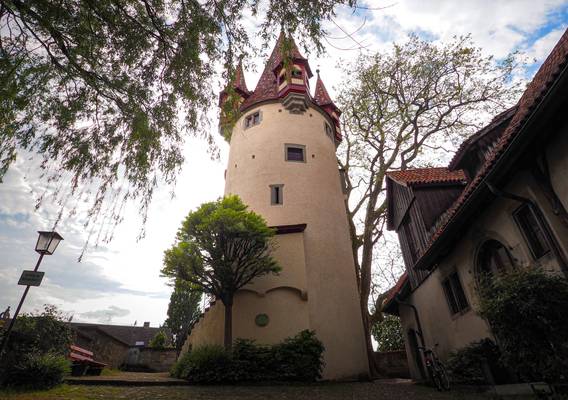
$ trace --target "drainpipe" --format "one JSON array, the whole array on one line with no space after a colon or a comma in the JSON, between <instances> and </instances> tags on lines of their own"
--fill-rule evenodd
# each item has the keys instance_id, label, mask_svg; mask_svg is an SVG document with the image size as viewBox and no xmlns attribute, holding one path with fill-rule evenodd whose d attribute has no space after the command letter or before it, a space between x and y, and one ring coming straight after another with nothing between
<instances>
[{"instance_id":1,"label":"drainpipe","mask_svg":"<svg viewBox=\"0 0 568 400\"><path fill-rule=\"evenodd\" d=\"M506 198L528 205L535 219L540 222L542 218L537 212L538 208L532 200L512 193L506 192L495 187L490 182L486 181L486 185L491 192L493 194L498 197ZM568 276L567 263L565 258L561 251L556 244L556 240L547 226L541 226L551 246L556 259L559 263L562 271L566 278Z\"/></svg>"},{"instance_id":2,"label":"drainpipe","mask_svg":"<svg viewBox=\"0 0 568 400\"><path fill-rule=\"evenodd\" d=\"M425 347L425 345L422 328L421 323L417 309L413 304L400 300L400 296L398 293L395 298L397 304L402 305L409 307L413 310L417 327L417 331L418 331L422 347Z\"/></svg>"}]
</instances>

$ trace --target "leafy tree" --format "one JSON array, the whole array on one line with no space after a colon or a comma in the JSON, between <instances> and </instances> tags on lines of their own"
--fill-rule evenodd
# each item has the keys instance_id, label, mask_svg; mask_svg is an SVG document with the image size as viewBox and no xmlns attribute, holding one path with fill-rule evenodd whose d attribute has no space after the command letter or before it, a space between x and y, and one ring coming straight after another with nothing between
<instances>
[{"instance_id":1,"label":"leafy tree","mask_svg":"<svg viewBox=\"0 0 568 400\"><path fill-rule=\"evenodd\" d=\"M510 105L519 93L519 85L513 83L512 74L515 66L512 56L498 63L491 57L484 56L479 48L474 47L469 37L456 38L448 43L435 44L411 35L405 43L393 45L392 49L370 55L363 55L345 66L346 75L350 78L340 86L339 104L343 111L344 141L339 157L339 166L346 171L347 203L351 238L362 311L366 326L367 346L371 350L370 326L381 318L381 312L369 313L373 262L378 241L384 236L386 203L385 196L385 175L388 170L422 166L447 153L445 146L456 144L482 124L485 115L493 115ZM375 298L375 310L379 310L385 296Z\"/></svg>"},{"instance_id":2,"label":"leafy tree","mask_svg":"<svg viewBox=\"0 0 568 400\"><path fill-rule=\"evenodd\" d=\"M171 332L173 336L173 341L178 355L192 327L200 317L201 313L199 306L202 296L201 292L192 288L188 282L176 279L173 291L170 298L165 325Z\"/></svg>"},{"instance_id":3,"label":"leafy tree","mask_svg":"<svg viewBox=\"0 0 568 400\"><path fill-rule=\"evenodd\" d=\"M96 218L106 203L116 225L120 220L121 204L129 198L141 199L141 212L145 217L153 191L159 179L172 184L183 162L182 147L186 133L202 135L213 146L214 141L205 114L214 103L212 83L216 64L224 64L228 80L233 75L235 58L251 51L252 36L260 35L265 45L281 28L288 34L294 32L321 50L322 21L334 16L334 7L340 4L354 5L354 0L300 0L292 2L272 0L75 0L47 1L0 0L0 172L0 181L20 149L35 152L42 156L45 172L42 176L48 182L57 181L63 187L69 186L73 195L94 193L89 217ZM245 29L250 15L258 18L260 32L249 32Z\"/></svg>"},{"instance_id":4,"label":"leafy tree","mask_svg":"<svg viewBox=\"0 0 568 400\"><path fill-rule=\"evenodd\" d=\"M150 341L149 343L149 347L157 349L162 349L166 348L167 342L167 338L166 334L163 330L159 330L155 335Z\"/></svg>"},{"instance_id":5,"label":"leafy tree","mask_svg":"<svg viewBox=\"0 0 568 400\"><path fill-rule=\"evenodd\" d=\"M163 276L188 282L196 288L221 300L225 309L224 346L230 349L232 341L232 309L234 296L237 291L258 277L279 272L280 268L272 256L274 230L268 227L265 221L260 215L248 210L238 196L232 195L202 205L195 211L189 213L177 234L177 242L171 249L165 250Z\"/></svg>"},{"instance_id":6,"label":"leafy tree","mask_svg":"<svg viewBox=\"0 0 568 400\"><path fill-rule=\"evenodd\" d=\"M377 351L391 351L404 349L404 341L400 318L396 316L386 315L381 321L374 324L371 329L372 334L378 344Z\"/></svg>"},{"instance_id":7,"label":"leafy tree","mask_svg":"<svg viewBox=\"0 0 568 400\"><path fill-rule=\"evenodd\" d=\"M560 379L565 379L565 373L568 369L568 340L566 334L568 330L568 283L565 278L549 274L537 268L519 269L512 272L501 274L491 279L484 279L480 286L479 314L488 320L495 335L502 354L501 361L518 374L521 379L527 381L542 380L556 382Z\"/></svg>"}]
</instances>

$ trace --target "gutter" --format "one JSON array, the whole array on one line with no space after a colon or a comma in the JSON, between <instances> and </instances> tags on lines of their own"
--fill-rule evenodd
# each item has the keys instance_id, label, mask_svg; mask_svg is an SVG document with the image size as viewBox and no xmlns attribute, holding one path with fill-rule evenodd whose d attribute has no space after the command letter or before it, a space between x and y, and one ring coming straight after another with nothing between
<instances>
[{"instance_id":1,"label":"gutter","mask_svg":"<svg viewBox=\"0 0 568 400\"><path fill-rule=\"evenodd\" d=\"M434 250L441 246L441 240L448 238L450 229L455 229L454 224L464 213L472 202L481 196L487 182L492 180L505 162L508 155L515 151L524 133L542 111L545 105L549 103L553 94L555 94L560 84L567 77L568 62L564 61L565 65L558 74L556 79L542 99L536 106L532 107L532 111L524 122L522 126L501 155L495 162L493 166L487 174L481 180L470 195L458 209L448 222L443 232L432 244L413 267L417 269L428 269L427 266L433 262L436 258ZM428 262L428 258L435 259Z\"/></svg>"}]
</instances>

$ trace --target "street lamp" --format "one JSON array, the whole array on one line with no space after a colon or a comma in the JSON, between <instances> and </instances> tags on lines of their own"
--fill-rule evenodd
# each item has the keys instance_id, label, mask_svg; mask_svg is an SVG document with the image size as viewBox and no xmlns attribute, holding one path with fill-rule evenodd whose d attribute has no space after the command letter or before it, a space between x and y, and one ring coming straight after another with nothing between
<instances>
[{"instance_id":1,"label":"street lamp","mask_svg":"<svg viewBox=\"0 0 568 400\"><path fill-rule=\"evenodd\" d=\"M35 249L39 254L43 254L52 255L57 247L60 241L64 240L57 232L51 231L52 232L46 231L38 231L39 234Z\"/></svg>"},{"instance_id":2,"label":"street lamp","mask_svg":"<svg viewBox=\"0 0 568 400\"><path fill-rule=\"evenodd\" d=\"M0 362L4 352L11 332L21 308L28 293L30 286L39 286L40 283L43 276L43 272L39 273L38 270L44 255L52 255L55 251L58 245L64 238L55 231L38 231L39 236L34 250L40 254L40 255L33 271L23 271L19 284L26 285L26 288L19 303L17 308L3 337L0 349Z\"/></svg>"}]
</instances>

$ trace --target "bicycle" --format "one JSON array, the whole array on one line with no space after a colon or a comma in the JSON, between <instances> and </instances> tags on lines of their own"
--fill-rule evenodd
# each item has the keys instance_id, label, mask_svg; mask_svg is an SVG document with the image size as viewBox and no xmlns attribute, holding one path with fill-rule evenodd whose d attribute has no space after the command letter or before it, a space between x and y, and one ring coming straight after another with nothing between
<instances>
[{"instance_id":1,"label":"bicycle","mask_svg":"<svg viewBox=\"0 0 568 400\"><path fill-rule=\"evenodd\" d=\"M450 391L450 381L446 369L444 365L439 359L437 355L433 349L419 346L418 348L424 355L425 362L428 372L430 380L437 389L439 391ZM438 343L434 346L437 347Z\"/></svg>"}]
</instances>

